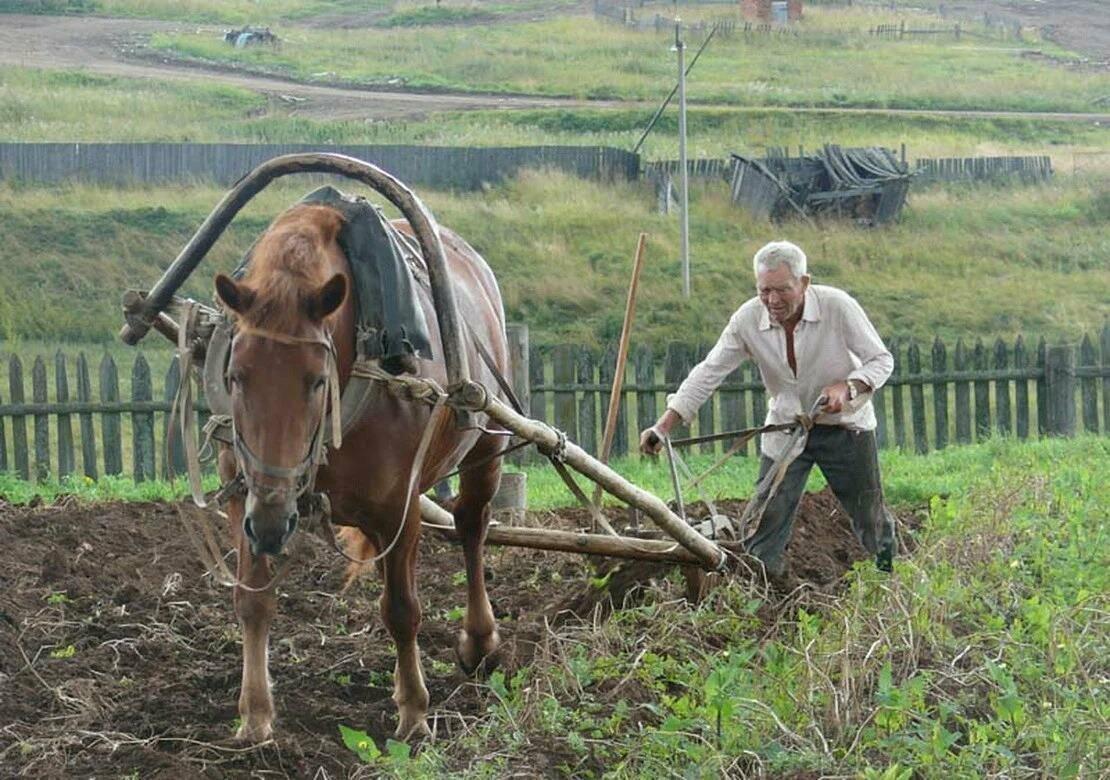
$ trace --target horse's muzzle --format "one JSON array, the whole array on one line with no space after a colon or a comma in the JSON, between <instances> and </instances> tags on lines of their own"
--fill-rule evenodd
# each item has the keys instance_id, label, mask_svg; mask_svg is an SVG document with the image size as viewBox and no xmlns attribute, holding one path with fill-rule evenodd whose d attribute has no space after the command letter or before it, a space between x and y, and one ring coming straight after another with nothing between
<instances>
[{"instance_id":1,"label":"horse's muzzle","mask_svg":"<svg viewBox=\"0 0 1110 780\"><path fill-rule=\"evenodd\" d=\"M249 542L252 554L276 556L280 554L296 529L298 518L296 503L291 501L273 504L263 503L254 499L253 495L248 495L243 522L243 530Z\"/></svg>"}]
</instances>

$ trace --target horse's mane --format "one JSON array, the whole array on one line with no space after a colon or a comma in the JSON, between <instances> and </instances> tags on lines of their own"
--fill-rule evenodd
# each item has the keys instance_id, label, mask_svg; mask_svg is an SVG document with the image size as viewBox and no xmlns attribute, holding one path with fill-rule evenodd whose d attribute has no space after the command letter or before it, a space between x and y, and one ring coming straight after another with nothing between
<instances>
[{"instance_id":1,"label":"horse's mane","mask_svg":"<svg viewBox=\"0 0 1110 780\"><path fill-rule=\"evenodd\" d=\"M336 238L343 222L342 214L328 206L305 205L292 208L277 218L254 247L250 263L241 282L255 294L255 301L241 317L248 326L293 334L305 320L309 297L330 277L330 270L323 260L328 248Z\"/></svg>"}]
</instances>

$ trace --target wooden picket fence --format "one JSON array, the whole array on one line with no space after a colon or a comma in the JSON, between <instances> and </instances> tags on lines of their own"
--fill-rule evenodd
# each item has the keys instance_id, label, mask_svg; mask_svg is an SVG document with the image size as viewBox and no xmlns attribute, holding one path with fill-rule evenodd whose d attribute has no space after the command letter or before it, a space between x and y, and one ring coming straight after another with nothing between
<instances>
[{"instance_id":1,"label":"wooden picket fence","mask_svg":"<svg viewBox=\"0 0 1110 780\"><path fill-rule=\"evenodd\" d=\"M923 452L1003 435L1021 439L1049 435L1073 435L1079 430L1110 434L1110 323L1095 337L1086 334L1076 346L1027 345L1023 340L947 344L936 338L930 348L908 340L888 340L895 358L895 375L874 397L880 446ZM31 363L29 402L23 358L13 354L7 360L8 387L0 389L0 472L11 472L25 479L128 474L138 481L185 472L180 437L167 437L170 409L179 384L177 364L172 362L156 388L148 359L140 353L130 367L128 398L121 395L121 374L112 356L104 355L94 370L84 353L72 358L59 351L51 361L36 356ZM560 345L551 350L528 349L526 327L510 327L510 352L514 357L512 381L530 416L550 422L593 454L599 449L616 361L615 344L602 353L575 345ZM660 353L644 345L631 349L612 454L619 456L634 451L639 431L653 423L665 407L665 395L674 390L709 347L673 343ZM767 397L755 368L748 363L733 373L699 413L691 431L698 435L758 426L766 415ZM699 445L699 452L721 452L728 442ZM207 408L199 402L196 425L202 427ZM754 454L754 442L740 453Z\"/></svg>"},{"instance_id":2,"label":"wooden picket fence","mask_svg":"<svg viewBox=\"0 0 1110 780\"><path fill-rule=\"evenodd\" d=\"M1024 439L1040 435L1074 435L1081 420L1083 431L1110 433L1110 325L1106 325L1097 339L1085 334L1079 346L1027 345L1020 336L1011 344L999 339L990 346L978 340L971 346L958 339L953 349L937 338L929 349L912 341L887 339L895 359L894 376L874 397L879 445L923 452L1001 435ZM529 409L532 416L553 424L590 452L596 452L601 437L616 360L615 346L600 354L578 346L561 345L548 352L529 350ZM694 346L672 342L661 356L645 345L631 349L613 447L616 457L634 451L639 431L653 423L665 407L665 394L673 391L711 345ZM761 425L767 410L766 394L755 367L747 363L736 370L700 410L690 432L701 435ZM721 452L728 442L699 445L700 452ZM755 453L753 442L741 453Z\"/></svg>"}]
</instances>

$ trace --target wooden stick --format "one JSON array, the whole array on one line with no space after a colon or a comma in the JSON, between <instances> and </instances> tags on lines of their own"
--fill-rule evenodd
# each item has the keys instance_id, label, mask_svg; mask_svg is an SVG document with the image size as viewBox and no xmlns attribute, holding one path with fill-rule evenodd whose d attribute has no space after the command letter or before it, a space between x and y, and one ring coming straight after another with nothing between
<instances>
[{"instance_id":1,"label":"wooden stick","mask_svg":"<svg viewBox=\"0 0 1110 780\"><path fill-rule=\"evenodd\" d=\"M536 528L527 528L493 525L487 529L485 544L643 560L696 567L700 570L704 565L701 560L685 549L673 542L655 539L633 538ZM426 526L453 541L460 540L451 514L426 497L421 497L421 510ZM725 542L720 545L739 553L743 549L741 543Z\"/></svg>"},{"instance_id":2,"label":"wooden stick","mask_svg":"<svg viewBox=\"0 0 1110 780\"><path fill-rule=\"evenodd\" d=\"M718 545L701 535L673 513L661 499L633 484L546 424L523 416L501 401L491 396L484 386L475 382L467 382L460 385L452 392L450 401L453 406L477 412L483 412L506 429L536 443L543 451L551 453L616 497L644 512L664 531L692 553L704 568L715 570L723 567L727 557Z\"/></svg>"},{"instance_id":3,"label":"wooden stick","mask_svg":"<svg viewBox=\"0 0 1110 780\"><path fill-rule=\"evenodd\" d=\"M639 236L634 261L632 276L629 287L616 364L603 438L602 446L599 457L601 463L607 463L614 438L627 359L630 336L634 314L639 280L643 264L647 234L641 232ZM598 484L593 496L594 504L600 503L602 488Z\"/></svg>"}]
</instances>

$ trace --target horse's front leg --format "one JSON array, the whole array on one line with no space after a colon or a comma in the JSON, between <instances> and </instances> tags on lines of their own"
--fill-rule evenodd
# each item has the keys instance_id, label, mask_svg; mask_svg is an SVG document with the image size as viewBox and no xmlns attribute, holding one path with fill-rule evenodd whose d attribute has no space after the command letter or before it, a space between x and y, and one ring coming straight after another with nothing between
<instances>
[{"instance_id":1,"label":"horse's front leg","mask_svg":"<svg viewBox=\"0 0 1110 780\"><path fill-rule=\"evenodd\" d=\"M276 600L273 587L261 592L244 589L238 585L234 589L234 604L242 632L243 654L241 689L238 706L241 721L235 738L244 742L259 743L272 737L275 712L268 671L268 637L271 624L276 611ZM271 581L273 567L267 556L253 556L243 530L244 500L238 496L229 502L227 513L233 538L237 540L238 552L237 581L252 588L263 588ZM234 477L235 467L233 458L230 465L230 476L225 474L225 452L220 459L220 473L225 482Z\"/></svg>"},{"instance_id":2,"label":"horse's front leg","mask_svg":"<svg viewBox=\"0 0 1110 780\"><path fill-rule=\"evenodd\" d=\"M419 505L414 497L407 517L402 520L404 526L401 535L393 549L385 558L383 568L383 590L380 603L383 620L395 642L396 654L393 698L398 708L398 725L395 736L402 740L430 735L426 720L429 701L421 664L417 639L422 617L416 588L415 563L420 528ZM387 545L391 539L392 533L384 533L379 538Z\"/></svg>"}]
</instances>

